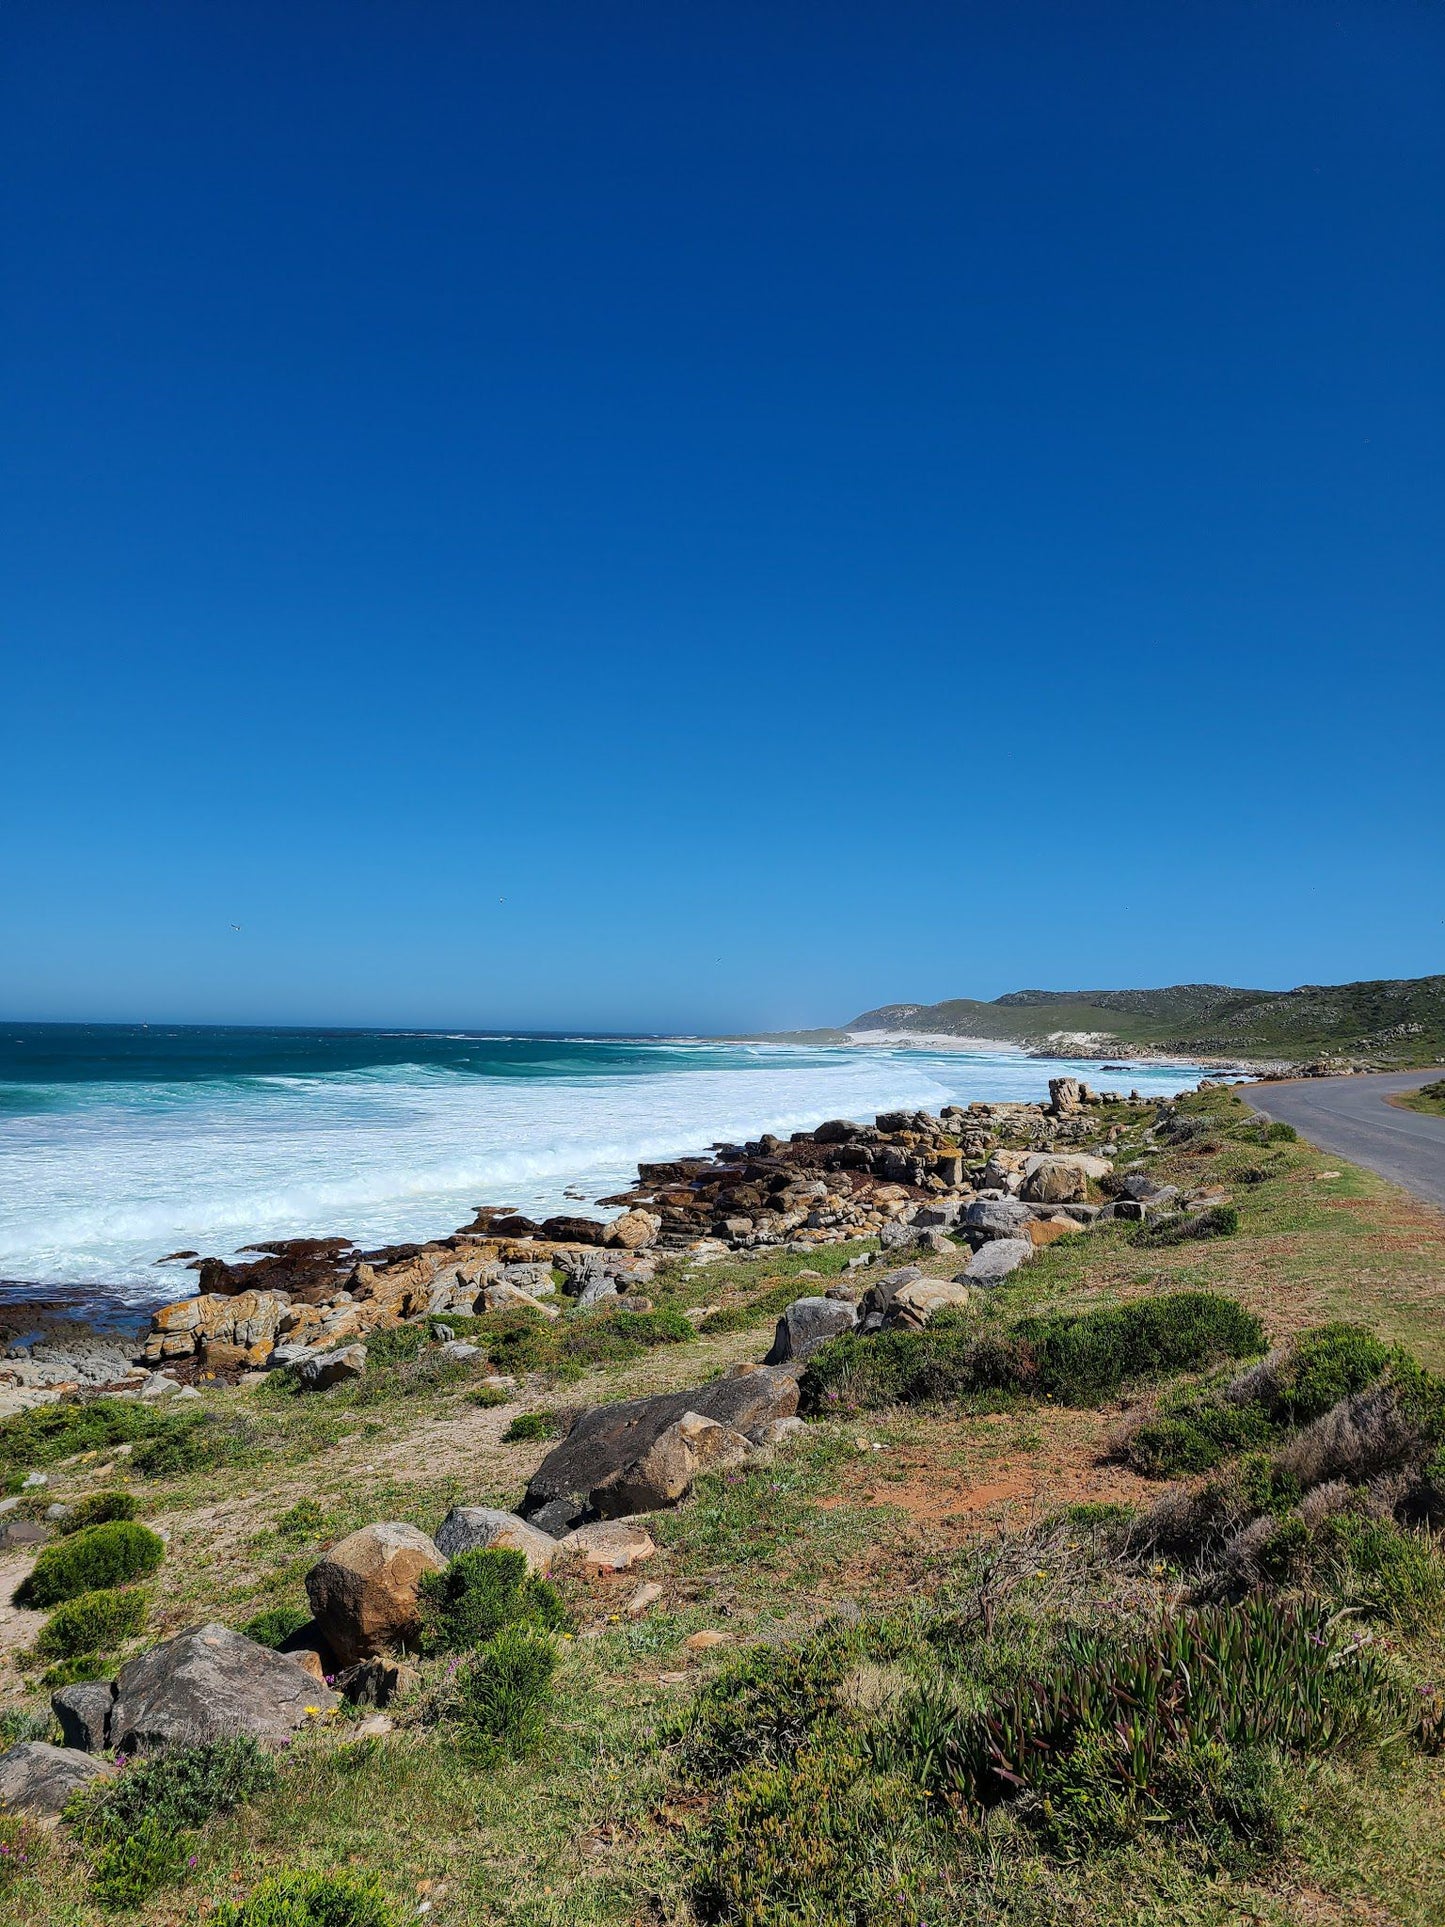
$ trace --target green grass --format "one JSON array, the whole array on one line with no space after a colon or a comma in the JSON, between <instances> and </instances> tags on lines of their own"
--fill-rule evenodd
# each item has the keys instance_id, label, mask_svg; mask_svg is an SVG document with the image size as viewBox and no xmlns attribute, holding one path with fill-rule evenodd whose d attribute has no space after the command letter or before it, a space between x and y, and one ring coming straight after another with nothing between
<instances>
[{"instance_id":1,"label":"green grass","mask_svg":"<svg viewBox=\"0 0 1445 1927\"><path fill-rule=\"evenodd\" d=\"M1414 1091L1399 1094L1393 1101L1397 1104L1425 1115L1445 1117L1445 1079L1439 1079L1421 1086Z\"/></svg>"}]
</instances>

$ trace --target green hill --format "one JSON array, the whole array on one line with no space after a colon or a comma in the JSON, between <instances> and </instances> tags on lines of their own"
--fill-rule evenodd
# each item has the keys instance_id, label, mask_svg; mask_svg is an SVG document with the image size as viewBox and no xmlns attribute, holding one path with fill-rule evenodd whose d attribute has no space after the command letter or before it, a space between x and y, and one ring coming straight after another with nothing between
<instances>
[{"instance_id":1,"label":"green hill","mask_svg":"<svg viewBox=\"0 0 1445 1927\"><path fill-rule=\"evenodd\" d=\"M990 1002L958 998L930 1005L895 1004L864 1012L846 1027L851 1031L889 1029L996 1039L1040 1048L1072 1037L1089 1037L1101 1049L1133 1046L1195 1054L1300 1059L1330 1055L1370 1060L1385 1065L1416 1065L1445 1061L1445 975L1417 979L1373 981L1275 991L1193 984L1139 990L1015 991Z\"/></svg>"}]
</instances>

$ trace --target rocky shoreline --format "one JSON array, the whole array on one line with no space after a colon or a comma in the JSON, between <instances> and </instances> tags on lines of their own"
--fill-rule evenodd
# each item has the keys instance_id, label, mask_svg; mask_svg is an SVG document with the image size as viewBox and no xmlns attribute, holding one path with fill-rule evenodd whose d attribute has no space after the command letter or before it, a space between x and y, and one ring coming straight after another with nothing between
<instances>
[{"instance_id":1,"label":"rocky shoreline","mask_svg":"<svg viewBox=\"0 0 1445 1927\"><path fill-rule=\"evenodd\" d=\"M365 1371L369 1334L396 1325L512 1309L555 1320L562 1306L648 1309L645 1292L663 1261L705 1264L730 1254L772 1248L801 1253L848 1240L877 1239L884 1252L957 1231L973 1249L968 1276L977 1284L999 1277L1037 1247L1110 1215L1142 1215L1146 1204L1128 1197L1090 1203L1090 1187L1109 1175L1108 1147L1149 1106L1136 1094L1119 1099L1062 1076L1051 1080L1048 1103L999 1102L879 1114L872 1123L833 1119L810 1131L715 1145L708 1155L642 1163L634 1187L597 1201L615 1217L555 1216L538 1222L503 1207L481 1207L468 1225L432 1241L361 1250L345 1236L285 1240L253 1247L244 1262L177 1252L197 1274L198 1291L144 1313L109 1319L78 1315L94 1294L58 1293L50 1303L0 1307L0 1417L76 1395L175 1396L202 1380L232 1382L287 1367L314 1390Z\"/></svg>"}]
</instances>

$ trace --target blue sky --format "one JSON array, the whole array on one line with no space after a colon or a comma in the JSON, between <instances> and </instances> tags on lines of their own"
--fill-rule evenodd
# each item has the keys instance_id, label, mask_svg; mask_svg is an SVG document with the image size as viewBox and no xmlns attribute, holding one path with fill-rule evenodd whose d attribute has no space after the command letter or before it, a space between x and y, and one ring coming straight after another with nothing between
<instances>
[{"instance_id":1,"label":"blue sky","mask_svg":"<svg viewBox=\"0 0 1445 1927\"><path fill-rule=\"evenodd\" d=\"M0 29L0 647L0 1013L10 1017L725 1029L841 1020L878 1001L1200 979L1275 986L1445 968L1441 707L1445 11L1406 0L1355 3L634 5L9 0Z\"/></svg>"}]
</instances>

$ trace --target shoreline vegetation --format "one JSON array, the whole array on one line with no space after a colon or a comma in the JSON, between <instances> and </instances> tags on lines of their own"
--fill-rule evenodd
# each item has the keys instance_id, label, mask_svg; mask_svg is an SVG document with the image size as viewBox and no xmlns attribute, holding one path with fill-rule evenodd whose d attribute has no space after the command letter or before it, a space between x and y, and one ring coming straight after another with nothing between
<instances>
[{"instance_id":1,"label":"shoreline vegetation","mask_svg":"<svg viewBox=\"0 0 1445 1927\"><path fill-rule=\"evenodd\" d=\"M1438 1919L1445 1899L1445 1603L1444 1220L1253 1112L1246 1092L1210 1081L1172 1101L1112 1102L1060 1079L1049 1103L898 1114L641 1170L611 1243L490 1220L413 1254L275 1251L201 1274L231 1325L172 1331L132 1397L82 1387L0 1420L8 1615L0 1617L0 1894L19 1927L204 1919L391 1927L424 1915L448 1926L941 1927ZM304 1353L260 1370L250 1353L300 1337ZM297 1323L260 1338L268 1293Z\"/></svg>"}]
</instances>

